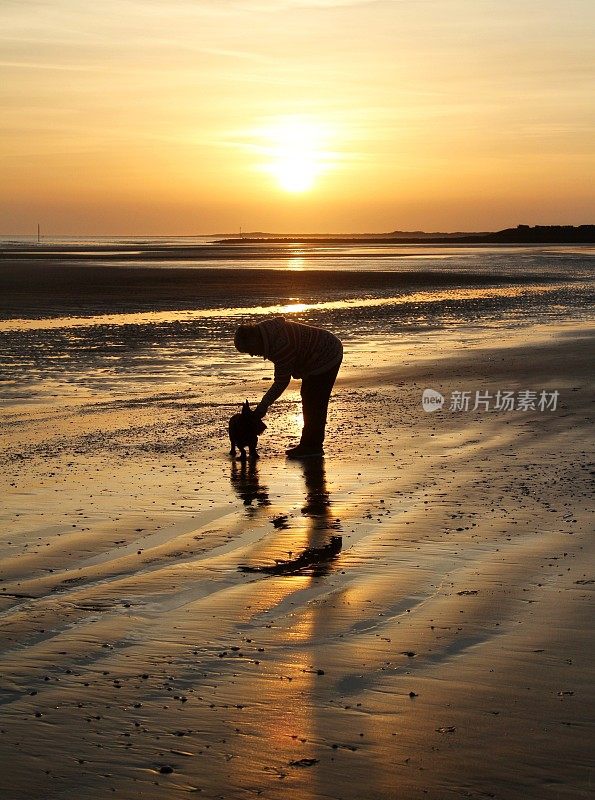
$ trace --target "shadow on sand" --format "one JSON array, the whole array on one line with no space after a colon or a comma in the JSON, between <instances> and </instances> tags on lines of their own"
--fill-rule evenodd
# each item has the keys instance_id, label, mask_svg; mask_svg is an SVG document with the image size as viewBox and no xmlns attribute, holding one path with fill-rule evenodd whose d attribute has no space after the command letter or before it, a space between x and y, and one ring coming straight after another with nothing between
<instances>
[{"instance_id":1,"label":"shadow on sand","mask_svg":"<svg viewBox=\"0 0 595 800\"><path fill-rule=\"evenodd\" d=\"M307 547L296 556L288 559L276 559L274 564L262 565L240 565L239 570L246 572L254 572L277 575L294 574L309 570L315 575L325 574L330 570L333 559L342 551L342 536L335 534L329 535L329 531L337 530L337 522L331 518L331 503L326 482L326 475L324 458L299 461L305 485L305 504L300 511L307 520ZM252 503L255 499L259 505L269 504L267 488L259 483L257 467L255 461L248 464L242 464L239 471L236 464L232 465L232 486L244 503L252 509Z\"/></svg>"},{"instance_id":2,"label":"shadow on sand","mask_svg":"<svg viewBox=\"0 0 595 800\"><path fill-rule=\"evenodd\" d=\"M233 459L231 469L231 484L234 490L243 503L249 513L253 513L257 511L259 507L265 507L270 505L269 494L268 487L260 483L257 461L253 459L237 461Z\"/></svg>"}]
</instances>

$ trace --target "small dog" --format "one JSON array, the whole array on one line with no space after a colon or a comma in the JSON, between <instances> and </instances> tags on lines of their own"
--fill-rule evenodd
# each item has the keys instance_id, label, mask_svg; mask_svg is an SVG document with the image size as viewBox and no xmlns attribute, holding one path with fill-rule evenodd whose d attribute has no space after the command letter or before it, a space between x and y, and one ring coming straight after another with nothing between
<instances>
[{"instance_id":1,"label":"small dog","mask_svg":"<svg viewBox=\"0 0 595 800\"><path fill-rule=\"evenodd\" d=\"M228 429L231 446L230 453L232 457L236 457L236 446L240 451L240 458L243 462L247 458L245 448L249 447L249 453L251 458L258 458L257 449L258 437L267 427L260 418L254 415L250 408L248 400L246 400L242 407L241 413L234 414L230 419Z\"/></svg>"}]
</instances>

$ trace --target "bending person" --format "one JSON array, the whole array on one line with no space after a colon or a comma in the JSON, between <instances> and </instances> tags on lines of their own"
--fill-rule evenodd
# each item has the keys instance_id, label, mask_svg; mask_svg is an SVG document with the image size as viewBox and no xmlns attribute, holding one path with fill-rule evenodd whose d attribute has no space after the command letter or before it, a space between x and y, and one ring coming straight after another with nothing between
<instances>
[{"instance_id":1,"label":"bending person","mask_svg":"<svg viewBox=\"0 0 595 800\"><path fill-rule=\"evenodd\" d=\"M276 317L257 324L241 324L235 332L234 343L238 351L269 360L275 364L274 381L253 412L262 419L270 406L285 391L292 377L302 379L301 394L304 424L299 445L286 451L288 458L301 458L322 456L329 398L343 358L343 347L341 341L329 331L309 325L288 321L282 317Z\"/></svg>"}]
</instances>

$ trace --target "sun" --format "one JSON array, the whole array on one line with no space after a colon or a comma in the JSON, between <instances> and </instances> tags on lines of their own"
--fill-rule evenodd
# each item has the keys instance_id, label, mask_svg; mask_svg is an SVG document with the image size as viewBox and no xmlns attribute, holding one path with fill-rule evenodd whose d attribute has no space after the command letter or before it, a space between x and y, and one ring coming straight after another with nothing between
<instances>
[{"instance_id":1,"label":"sun","mask_svg":"<svg viewBox=\"0 0 595 800\"><path fill-rule=\"evenodd\" d=\"M267 169L275 178L280 188L287 192L297 194L307 192L313 188L317 180L327 167L324 146L327 133L323 125L310 121L294 117L288 117L269 128L266 133L270 146L266 148L270 159Z\"/></svg>"}]
</instances>

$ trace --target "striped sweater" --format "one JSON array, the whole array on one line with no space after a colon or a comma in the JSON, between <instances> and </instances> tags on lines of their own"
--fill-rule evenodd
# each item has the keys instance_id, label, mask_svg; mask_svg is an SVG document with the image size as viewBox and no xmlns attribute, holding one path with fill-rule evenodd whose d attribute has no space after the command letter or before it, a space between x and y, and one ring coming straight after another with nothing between
<instances>
[{"instance_id":1,"label":"striped sweater","mask_svg":"<svg viewBox=\"0 0 595 800\"><path fill-rule=\"evenodd\" d=\"M264 358L273 362L275 367L273 384L263 397L257 408L262 414L280 396L290 382L291 377L301 378L324 373L341 363L343 355L343 347L341 341L330 332L320 328L286 320L282 317L275 317L258 324L264 344Z\"/></svg>"}]
</instances>

